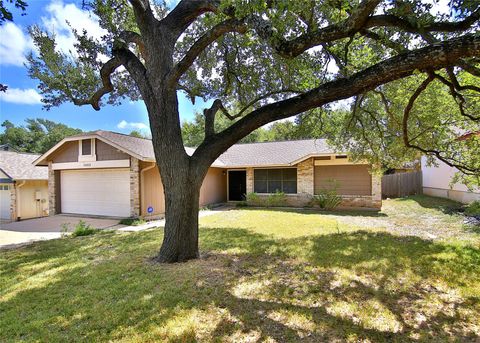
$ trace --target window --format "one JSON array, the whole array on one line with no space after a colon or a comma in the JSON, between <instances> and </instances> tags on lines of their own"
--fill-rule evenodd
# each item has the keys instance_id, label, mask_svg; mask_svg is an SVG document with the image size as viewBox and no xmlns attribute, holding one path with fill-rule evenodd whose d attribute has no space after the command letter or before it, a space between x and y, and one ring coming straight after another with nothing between
<instances>
[{"instance_id":1,"label":"window","mask_svg":"<svg viewBox=\"0 0 480 343\"><path fill-rule=\"evenodd\" d=\"M259 193L274 193L277 191L283 192L288 194L292 194L297 193L297 168L285 168L283 169L254 169L254 192Z\"/></svg>"},{"instance_id":2,"label":"window","mask_svg":"<svg viewBox=\"0 0 480 343\"><path fill-rule=\"evenodd\" d=\"M9 186L7 185L0 185L0 190L9 190Z\"/></svg>"},{"instance_id":3,"label":"window","mask_svg":"<svg viewBox=\"0 0 480 343\"><path fill-rule=\"evenodd\" d=\"M91 139L85 139L87 140L82 140L82 155L91 155Z\"/></svg>"}]
</instances>

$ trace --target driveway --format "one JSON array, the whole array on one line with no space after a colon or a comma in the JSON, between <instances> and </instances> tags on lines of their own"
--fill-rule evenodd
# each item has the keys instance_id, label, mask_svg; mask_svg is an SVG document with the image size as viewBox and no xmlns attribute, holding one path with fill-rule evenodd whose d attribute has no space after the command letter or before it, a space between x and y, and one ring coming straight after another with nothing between
<instances>
[{"instance_id":1,"label":"driveway","mask_svg":"<svg viewBox=\"0 0 480 343\"><path fill-rule=\"evenodd\" d=\"M70 232L81 219L93 227L100 229L113 228L117 226L119 222L119 219L96 218L90 218L77 216L57 215L55 216L39 218L0 224L0 247L25 243L40 240L60 238L63 224L67 224Z\"/></svg>"}]
</instances>

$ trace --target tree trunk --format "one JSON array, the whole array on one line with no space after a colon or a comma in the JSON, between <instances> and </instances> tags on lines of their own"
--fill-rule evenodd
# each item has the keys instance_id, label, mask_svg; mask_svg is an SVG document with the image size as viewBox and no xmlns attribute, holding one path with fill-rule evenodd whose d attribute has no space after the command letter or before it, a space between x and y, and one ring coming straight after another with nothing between
<instances>
[{"instance_id":1,"label":"tree trunk","mask_svg":"<svg viewBox=\"0 0 480 343\"><path fill-rule=\"evenodd\" d=\"M198 220L200 187L202 182L195 181L196 177L188 177L192 175L188 171L182 170L175 176L175 180L164 183L165 201L165 218L164 239L159 254L155 259L159 262L166 263L182 262L199 257L198 242Z\"/></svg>"}]
</instances>

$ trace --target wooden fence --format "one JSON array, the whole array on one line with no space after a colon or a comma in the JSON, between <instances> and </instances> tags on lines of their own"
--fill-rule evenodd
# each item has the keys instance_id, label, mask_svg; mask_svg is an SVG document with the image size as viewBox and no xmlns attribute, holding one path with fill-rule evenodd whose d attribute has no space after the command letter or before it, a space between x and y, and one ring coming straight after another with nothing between
<instances>
[{"instance_id":1,"label":"wooden fence","mask_svg":"<svg viewBox=\"0 0 480 343\"><path fill-rule=\"evenodd\" d=\"M422 193L422 171L418 171L414 172L402 173L387 175L382 176L382 194L383 198L393 198L400 197Z\"/></svg>"}]
</instances>

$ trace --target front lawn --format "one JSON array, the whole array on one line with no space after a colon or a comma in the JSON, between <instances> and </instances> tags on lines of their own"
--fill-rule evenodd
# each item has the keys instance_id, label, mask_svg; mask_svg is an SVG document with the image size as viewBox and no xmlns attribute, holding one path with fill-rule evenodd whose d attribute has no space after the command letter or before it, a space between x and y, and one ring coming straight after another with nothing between
<instances>
[{"instance_id":1,"label":"front lawn","mask_svg":"<svg viewBox=\"0 0 480 343\"><path fill-rule=\"evenodd\" d=\"M462 218L451 211L442 200L424 197L386 201L383 213L320 213L309 211L236 209L201 218L200 242L202 255L200 260L174 265L160 265L149 262L162 242L162 229L130 233L113 233L40 242L22 248L0 252L0 341L39 341L43 342L72 341L110 341L133 342L171 341L175 342L212 341L248 342L323 341L478 341L480 334L480 236L462 225ZM416 226L434 237L427 239L423 233L411 237Z\"/></svg>"}]
</instances>

